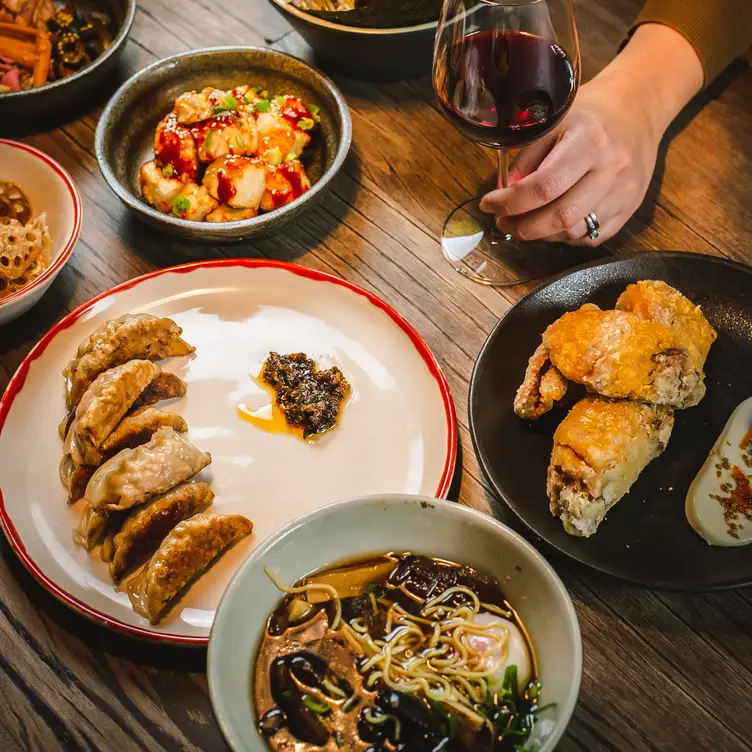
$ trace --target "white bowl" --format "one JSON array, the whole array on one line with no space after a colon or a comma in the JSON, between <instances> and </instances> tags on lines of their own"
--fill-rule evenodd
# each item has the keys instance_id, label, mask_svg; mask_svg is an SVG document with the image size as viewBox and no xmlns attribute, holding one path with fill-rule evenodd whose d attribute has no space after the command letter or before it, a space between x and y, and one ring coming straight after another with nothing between
<instances>
[{"instance_id":1,"label":"white bowl","mask_svg":"<svg viewBox=\"0 0 752 752\"><path fill-rule=\"evenodd\" d=\"M242 565L228 587L218 608L209 643L207 668L211 698L218 722L231 748L237 752L261 752L268 749L255 727L256 719L251 697L251 679L256 652L269 616L282 597L263 570L268 565L283 582L291 583L312 572L351 557L395 551L425 554L473 567L501 582L506 596L527 628L536 651L542 688L542 704L556 703L556 707L543 715L525 749L540 752L552 752L573 713L579 691L582 671L582 646L577 616L565 587L547 561L522 537L494 519L456 503L415 496L387 495L360 498L334 503L301 517L266 540Z\"/></svg>"},{"instance_id":2,"label":"white bowl","mask_svg":"<svg viewBox=\"0 0 752 752\"><path fill-rule=\"evenodd\" d=\"M29 285L0 300L0 327L19 317L37 303L69 258L80 234L82 218L81 198L72 178L59 164L41 151L26 144L0 138L0 180L17 183L30 199L34 216L45 211L52 241L51 262L46 271Z\"/></svg>"}]
</instances>

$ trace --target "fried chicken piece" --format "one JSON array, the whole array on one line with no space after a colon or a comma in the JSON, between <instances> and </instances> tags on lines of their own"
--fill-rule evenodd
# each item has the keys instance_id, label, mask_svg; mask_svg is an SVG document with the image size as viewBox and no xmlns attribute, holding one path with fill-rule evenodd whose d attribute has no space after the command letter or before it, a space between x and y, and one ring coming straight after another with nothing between
<instances>
[{"instance_id":1,"label":"fried chicken piece","mask_svg":"<svg viewBox=\"0 0 752 752\"><path fill-rule=\"evenodd\" d=\"M159 166L171 165L174 176L196 182L198 177L199 159L197 147L194 139L192 129L178 122L175 112L170 112L157 126L154 139L154 153Z\"/></svg>"},{"instance_id":2,"label":"fried chicken piece","mask_svg":"<svg viewBox=\"0 0 752 752\"><path fill-rule=\"evenodd\" d=\"M229 92L211 87L207 87L199 92L191 91L183 93L175 100L174 111L178 122L185 125L192 124L211 118L215 113L215 107L222 107Z\"/></svg>"},{"instance_id":3,"label":"fried chicken piece","mask_svg":"<svg viewBox=\"0 0 752 752\"><path fill-rule=\"evenodd\" d=\"M244 112L234 111L235 112L217 114L208 119L189 126L196 146L199 161L208 164L221 157L229 155L253 155L258 148L259 138L258 128L256 122L252 116Z\"/></svg>"},{"instance_id":4,"label":"fried chicken piece","mask_svg":"<svg viewBox=\"0 0 752 752\"><path fill-rule=\"evenodd\" d=\"M301 162L295 159L276 166L266 165L266 176L265 191L261 203L261 210L270 211L281 207L291 202L311 188L310 181Z\"/></svg>"},{"instance_id":5,"label":"fried chicken piece","mask_svg":"<svg viewBox=\"0 0 752 752\"><path fill-rule=\"evenodd\" d=\"M266 171L265 166L258 160L242 156L226 156L214 161L206 170L203 180L203 184L208 189L209 193L221 203L236 209L252 209L257 210L261 202L265 191Z\"/></svg>"},{"instance_id":6,"label":"fried chicken piece","mask_svg":"<svg viewBox=\"0 0 752 752\"><path fill-rule=\"evenodd\" d=\"M622 400L617 401L589 395L575 405L554 433L554 446L548 471L547 490L552 514L561 518L565 531L570 535L588 537L594 533L610 508L626 494L644 468L663 451L670 437L673 425L673 409L667 407Z\"/></svg>"},{"instance_id":7,"label":"fried chicken piece","mask_svg":"<svg viewBox=\"0 0 752 752\"><path fill-rule=\"evenodd\" d=\"M591 391L607 397L629 399L680 408L690 407L699 403L705 392L702 369L697 368L691 355L671 329L657 322L647 320L631 312L611 310L603 311L593 304L586 304L576 311L565 314L545 330L542 345L552 365L564 378L584 385ZM547 403L536 384L536 373L542 373L545 368L542 353L537 349L515 402L518 413L523 417L538 417L545 412ZM560 392L559 376L552 376L546 386L555 394Z\"/></svg>"},{"instance_id":8,"label":"fried chicken piece","mask_svg":"<svg viewBox=\"0 0 752 752\"><path fill-rule=\"evenodd\" d=\"M131 414L139 408L146 406L153 405L161 401L181 397L185 395L187 387L184 381L174 374L167 372L162 372L151 382L135 401L131 409Z\"/></svg>"},{"instance_id":9,"label":"fried chicken piece","mask_svg":"<svg viewBox=\"0 0 752 752\"><path fill-rule=\"evenodd\" d=\"M288 155L294 155L295 158L300 157L304 149L311 142L311 137L309 133L291 124L279 111L259 113L257 120L259 138L258 147L258 154L267 161L274 162L265 156L269 152L276 152L282 160L287 159Z\"/></svg>"},{"instance_id":10,"label":"fried chicken piece","mask_svg":"<svg viewBox=\"0 0 752 752\"><path fill-rule=\"evenodd\" d=\"M533 420L550 411L556 402L562 399L566 394L568 382L562 375L551 363L547 352L543 345L539 345L528 364L523 382L517 392L514 402L514 411L520 418Z\"/></svg>"},{"instance_id":11,"label":"fried chicken piece","mask_svg":"<svg viewBox=\"0 0 752 752\"><path fill-rule=\"evenodd\" d=\"M693 406L701 400L705 390L702 371L694 366L689 353L668 327L653 321L648 321L630 312L610 310L605 312L592 305L586 305L577 311L566 314L548 328L543 336L543 343L553 364L566 378L583 384L596 393L613 398L624 398L681 408Z\"/></svg>"},{"instance_id":12,"label":"fried chicken piece","mask_svg":"<svg viewBox=\"0 0 752 752\"><path fill-rule=\"evenodd\" d=\"M253 218L258 215L258 210L253 208L241 209L232 208L224 204L221 204L206 216L205 221L217 223L239 221Z\"/></svg>"},{"instance_id":13,"label":"fried chicken piece","mask_svg":"<svg viewBox=\"0 0 752 752\"><path fill-rule=\"evenodd\" d=\"M141 193L147 203L162 213L168 214L172 212L175 198L183 191L185 184L182 179L175 177L166 177L162 169L154 159L143 164L140 169L139 178Z\"/></svg>"},{"instance_id":14,"label":"fried chicken piece","mask_svg":"<svg viewBox=\"0 0 752 752\"><path fill-rule=\"evenodd\" d=\"M696 367L702 370L709 351L718 334L709 323L699 307L695 305L679 291L660 280L643 280L629 286L617 300L616 309L632 312L645 319L658 322L671 329L684 347L690 352Z\"/></svg>"},{"instance_id":15,"label":"fried chicken piece","mask_svg":"<svg viewBox=\"0 0 752 752\"><path fill-rule=\"evenodd\" d=\"M189 182L182 189L178 195L178 202L173 201L172 213L182 219L199 222L204 220L208 214L218 207L218 203L209 193L205 186L199 186L195 183Z\"/></svg>"}]
</instances>

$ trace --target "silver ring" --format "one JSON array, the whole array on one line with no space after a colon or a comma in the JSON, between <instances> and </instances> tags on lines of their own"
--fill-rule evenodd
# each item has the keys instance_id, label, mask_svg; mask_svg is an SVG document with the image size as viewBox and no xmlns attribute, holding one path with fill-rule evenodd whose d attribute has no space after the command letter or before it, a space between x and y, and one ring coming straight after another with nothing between
<instances>
[{"instance_id":1,"label":"silver ring","mask_svg":"<svg viewBox=\"0 0 752 752\"><path fill-rule=\"evenodd\" d=\"M585 221L587 228L587 234L590 239L593 240L597 239L600 235L599 230L600 225L595 212L591 212L585 217Z\"/></svg>"}]
</instances>

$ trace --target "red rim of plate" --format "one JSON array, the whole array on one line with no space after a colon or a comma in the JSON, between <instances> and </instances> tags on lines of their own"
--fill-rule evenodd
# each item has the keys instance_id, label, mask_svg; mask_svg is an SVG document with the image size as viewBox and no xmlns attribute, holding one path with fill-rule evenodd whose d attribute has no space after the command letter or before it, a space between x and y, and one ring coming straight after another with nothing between
<instances>
[{"instance_id":1,"label":"red rim of plate","mask_svg":"<svg viewBox=\"0 0 752 752\"><path fill-rule=\"evenodd\" d=\"M145 281L170 273L188 273L197 269L214 267L277 268L317 281L332 283L359 294L390 317L410 339L438 384L446 413L447 427L447 458L436 494L436 498L444 498L449 490L457 457L457 432L455 408L447 381L431 350L412 326L388 304L372 293L348 281L323 272L284 262L258 259L220 259L186 264L155 271L125 282L93 298L70 313L49 330L25 358L11 379L5 392L0 399L0 435L14 400L23 387L32 363L40 357L57 334L73 325L80 317L102 299L131 288ZM45 575L28 553L6 510L4 499L0 488L0 524L11 546L29 572L52 595L84 616L116 631L140 638L179 645L207 646L209 638L156 632L145 628L129 625L90 606L61 588Z\"/></svg>"},{"instance_id":2,"label":"red rim of plate","mask_svg":"<svg viewBox=\"0 0 752 752\"><path fill-rule=\"evenodd\" d=\"M56 161L40 150L21 142L0 138L0 145L5 145L28 152L42 161L56 172L66 185L70 194L73 205L74 219L72 231L62 251L44 273L30 284L18 290L0 301L0 307L23 296L55 275L59 271L69 258L80 234L82 223L82 204L80 194L71 177Z\"/></svg>"}]
</instances>

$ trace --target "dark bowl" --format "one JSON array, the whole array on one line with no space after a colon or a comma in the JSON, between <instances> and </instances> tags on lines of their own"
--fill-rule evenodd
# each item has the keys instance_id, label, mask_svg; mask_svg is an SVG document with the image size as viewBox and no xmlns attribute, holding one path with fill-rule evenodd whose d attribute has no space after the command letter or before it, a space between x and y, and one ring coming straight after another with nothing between
<instances>
[{"instance_id":1,"label":"dark bowl","mask_svg":"<svg viewBox=\"0 0 752 752\"><path fill-rule=\"evenodd\" d=\"M133 0L97 0L100 5L111 15L118 30L109 48L89 65L69 77L39 87L16 92L0 93L0 123L8 122L14 124L20 121L38 121L43 118L68 109L94 92L118 62L125 48L127 38L134 20L137 2Z\"/></svg>"},{"instance_id":2,"label":"dark bowl","mask_svg":"<svg viewBox=\"0 0 752 752\"><path fill-rule=\"evenodd\" d=\"M352 78L382 81L393 81L422 75L430 71L432 65L433 51L438 19L415 26L394 28L363 28L328 22L298 9L287 0L269 0L311 47L316 57L325 66L335 72Z\"/></svg>"},{"instance_id":3,"label":"dark bowl","mask_svg":"<svg viewBox=\"0 0 752 752\"><path fill-rule=\"evenodd\" d=\"M348 108L342 95L328 78L299 59L270 49L251 47L217 47L182 53L159 61L143 69L123 84L106 107L98 124L95 143L97 160L108 185L138 218L173 235L206 242L229 242L277 231L319 200L325 188L342 165L350 146L352 127ZM245 83L259 85L271 91L281 91L296 95L320 108L321 120L302 159L313 187L290 204L252 219L225 223L193 222L161 213L147 204L140 195L139 170L142 164L153 157L153 140L156 125L172 109L175 98L186 91L212 86L227 89Z\"/></svg>"}]
</instances>

